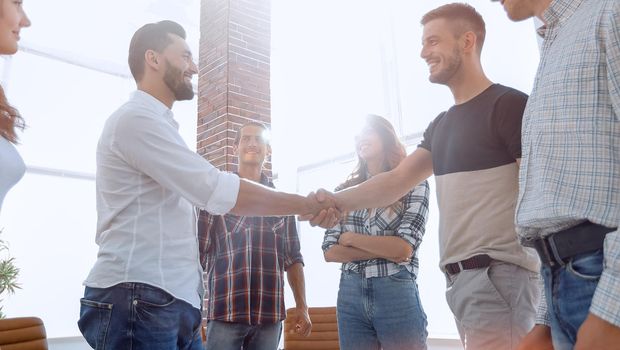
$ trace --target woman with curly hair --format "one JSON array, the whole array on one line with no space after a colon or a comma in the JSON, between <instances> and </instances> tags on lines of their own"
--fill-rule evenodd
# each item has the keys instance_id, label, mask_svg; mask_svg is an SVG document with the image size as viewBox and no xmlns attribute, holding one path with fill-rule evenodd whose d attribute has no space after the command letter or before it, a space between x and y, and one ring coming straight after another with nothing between
<instances>
[{"instance_id":1,"label":"woman with curly hair","mask_svg":"<svg viewBox=\"0 0 620 350\"><path fill-rule=\"evenodd\" d=\"M344 350L398 350L405 349L426 350L427 322L419 297L416 279L419 264L417 254L425 230L429 201L429 186L425 180L389 207L357 210L345 214L338 225L326 231L322 247L326 261L343 263L337 302L337 312L340 348ZM406 152L389 121L380 116L368 115L362 133L356 137L357 166L347 180L335 190L340 190L362 183L371 177L394 168L405 158Z\"/></svg>"},{"instance_id":2,"label":"woman with curly hair","mask_svg":"<svg viewBox=\"0 0 620 350\"><path fill-rule=\"evenodd\" d=\"M16 131L25 127L24 121L17 110L8 103L4 90L0 87L0 211L1 209L3 200L10 188L14 186L21 178L25 171L25 164L14 146L18 140ZM11 55L17 52L17 45L21 28L30 26L30 22L22 7L23 1L19 0L0 0L0 55Z\"/></svg>"}]
</instances>

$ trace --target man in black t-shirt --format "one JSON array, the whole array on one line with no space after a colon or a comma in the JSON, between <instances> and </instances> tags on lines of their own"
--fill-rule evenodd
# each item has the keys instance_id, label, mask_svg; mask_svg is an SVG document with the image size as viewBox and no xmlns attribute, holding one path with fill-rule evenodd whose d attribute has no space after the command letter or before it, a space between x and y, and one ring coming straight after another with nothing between
<instances>
[{"instance_id":1,"label":"man in black t-shirt","mask_svg":"<svg viewBox=\"0 0 620 350\"><path fill-rule=\"evenodd\" d=\"M440 249L440 267L447 279L447 301L454 315L463 344L466 349L515 349L524 335L534 326L535 310L539 297L539 259L531 249L522 247L517 241L514 223L515 204L518 192L518 171L521 154L521 121L527 98L522 92L491 82L484 73L479 60L486 31L484 21L474 8L465 4L452 4L442 6L426 14L421 22L424 27L421 57L429 64L430 82L449 86L456 104L441 114L429 125L418 148L393 170L376 176L357 187L334 194L339 210L349 210L383 206L393 202L413 187L435 173L440 217L439 233ZM320 190L320 196L331 196L328 192Z\"/></svg>"}]
</instances>

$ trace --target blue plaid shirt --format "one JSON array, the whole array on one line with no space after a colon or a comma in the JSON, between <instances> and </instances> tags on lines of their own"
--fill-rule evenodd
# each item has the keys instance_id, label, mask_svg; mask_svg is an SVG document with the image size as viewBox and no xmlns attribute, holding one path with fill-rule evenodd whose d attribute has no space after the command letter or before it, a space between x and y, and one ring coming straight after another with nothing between
<instances>
[{"instance_id":1,"label":"blue plaid shirt","mask_svg":"<svg viewBox=\"0 0 620 350\"><path fill-rule=\"evenodd\" d=\"M413 255L409 262L397 264L385 259L374 259L342 263L342 271L349 270L364 273L365 277L383 277L395 274L401 271L401 266L405 266L413 275L417 276L419 266L418 257L418 248L422 240L425 230L425 224L428 216L429 198L429 187L428 182L424 181L399 200L396 204L388 208L368 209L357 210L349 213L339 224L325 232L322 248L324 252L337 244L341 233L350 232L375 236L399 236L413 247Z\"/></svg>"},{"instance_id":2,"label":"blue plaid shirt","mask_svg":"<svg viewBox=\"0 0 620 350\"><path fill-rule=\"evenodd\" d=\"M545 26L540 32L544 37L540 63L533 89L524 112L522 145L523 151L519 179L520 189L516 215L517 229L522 243L528 245L534 239L568 228L586 220L609 227L619 227L620 220L620 0L554 0L544 14ZM604 247L605 267L593 299L590 312L620 327L620 234L616 231L608 234ZM549 324L543 297L537 323Z\"/></svg>"}]
</instances>

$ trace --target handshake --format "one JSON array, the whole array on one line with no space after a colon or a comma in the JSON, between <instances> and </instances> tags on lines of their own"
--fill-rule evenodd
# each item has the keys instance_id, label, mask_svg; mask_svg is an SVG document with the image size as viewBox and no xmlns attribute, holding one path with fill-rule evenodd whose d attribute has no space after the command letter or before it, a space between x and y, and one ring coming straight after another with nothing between
<instances>
[{"instance_id":1,"label":"handshake","mask_svg":"<svg viewBox=\"0 0 620 350\"><path fill-rule=\"evenodd\" d=\"M326 229L335 226L341 218L343 210L343 206L336 194L320 188L316 193L312 192L306 197L305 204L306 208L302 214L298 217L300 221L309 221L311 226L319 226Z\"/></svg>"}]
</instances>

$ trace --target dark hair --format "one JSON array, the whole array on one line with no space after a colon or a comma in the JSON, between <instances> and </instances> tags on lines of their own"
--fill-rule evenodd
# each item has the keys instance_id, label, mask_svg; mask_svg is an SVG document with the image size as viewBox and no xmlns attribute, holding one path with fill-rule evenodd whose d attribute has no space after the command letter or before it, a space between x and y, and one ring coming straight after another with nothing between
<instances>
[{"instance_id":1,"label":"dark hair","mask_svg":"<svg viewBox=\"0 0 620 350\"><path fill-rule=\"evenodd\" d=\"M243 129L249 126L256 126L261 128L265 131L269 131L269 128L265 125L261 123L252 121L251 121L244 124L237 130L234 142L234 146L238 146L240 141L242 128ZM269 144L269 140L267 140L265 144Z\"/></svg>"},{"instance_id":2,"label":"dark hair","mask_svg":"<svg viewBox=\"0 0 620 350\"><path fill-rule=\"evenodd\" d=\"M16 129L23 130L25 126L25 122L19 113L16 109L9 105L5 94L3 89L0 85L0 135L9 141L15 144L18 140Z\"/></svg>"},{"instance_id":3,"label":"dark hair","mask_svg":"<svg viewBox=\"0 0 620 350\"><path fill-rule=\"evenodd\" d=\"M471 5L463 3L451 3L439 7L426 13L421 20L421 24L425 25L429 22L436 19L444 19L448 21L452 27L455 36L459 37L464 33L471 30L477 37L478 52L480 53L485 39L486 32L485 23L481 15Z\"/></svg>"},{"instance_id":4,"label":"dark hair","mask_svg":"<svg viewBox=\"0 0 620 350\"><path fill-rule=\"evenodd\" d=\"M365 126L369 127L378 134L382 142L384 154L384 170L389 171L396 167L406 156L406 150L403 144L400 142L392 125L387 119L377 115L370 114L366 116ZM344 183L340 184L336 189L336 192L361 183L367 180L367 164L362 158L358 156L358 163L356 167Z\"/></svg>"},{"instance_id":5,"label":"dark hair","mask_svg":"<svg viewBox=\"0 0 620 350\"><path fill-rule=\"evenodd\" d=\"M140 81L144 75L145 59L145 54L147 50L153 50L157 52L162 52L166 47L172 43L172 39L169 34L180 36L184 40L186 37L186 33L183 27L177 23L169 20L165 20L159 22L146 24L137 30L134 34L130 42L128 60L130 70L135 80Z\"/></svg>"}]
</instances>

